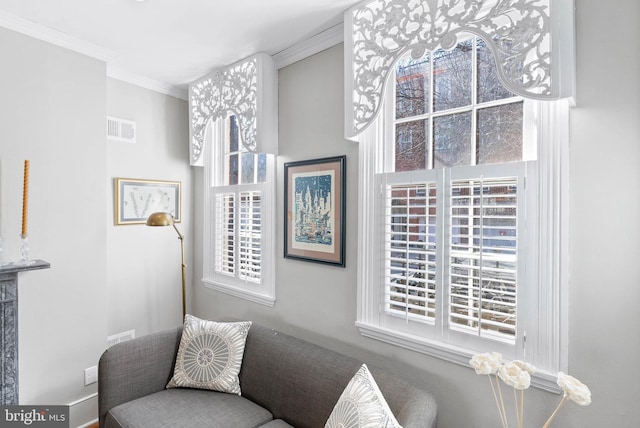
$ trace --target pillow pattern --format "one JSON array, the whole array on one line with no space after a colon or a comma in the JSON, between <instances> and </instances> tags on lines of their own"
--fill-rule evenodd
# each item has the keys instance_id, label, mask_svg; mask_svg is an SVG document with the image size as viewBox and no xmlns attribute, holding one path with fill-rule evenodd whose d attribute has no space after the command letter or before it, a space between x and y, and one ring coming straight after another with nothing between
<instances>
[{"instance_id":1,"label":"pillow pattern","mask_svg":"<svg viewBox=\"0 0 640 428\"><path fill-rule=\"evenodd\" d=\"M239 322L218 322L203 320L187 314L176 360L174 374L166 388L183 387L205 389L241 395L238 375L240 371L244 352L247 335L251 325L251 321Z\"/></svg>"},{"instance_id":2,"label":"pillow pattern","mask_svg":"<svg viewBox=\"0 0 640 428\"><path fill-rule=\"evenodd\" d=\"M367 366L363 364L350 381L340 397L324 427L326 428L401 428L385 400Z\"/></svg>"}]
</instances>

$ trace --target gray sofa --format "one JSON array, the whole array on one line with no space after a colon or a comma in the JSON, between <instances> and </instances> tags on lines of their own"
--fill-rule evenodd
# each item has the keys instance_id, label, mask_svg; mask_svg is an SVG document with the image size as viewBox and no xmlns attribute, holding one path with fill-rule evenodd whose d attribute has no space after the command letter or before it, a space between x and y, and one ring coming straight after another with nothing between
<instances>
[{"instance_id":1,"label":"gray sofa","mask_svg":"<svg viewBox=\"0 0 640 428\"><path fill-rule=\"evenodd\" d=\"M181 337L181 328L145 336L113 346L103 353L99 363L99 419L101 428L163 427L178 428L197 427L226 428L261 427L270 428L296 427L301 428L323 428L347 383L361 366L360 361L254 323L248 334L239 378L242 392L242 396L204 390L181 388L169 389L165 388L173 373L174 364ZM405 428L436 427L436 402L430 393L387 371L369 366L370 371L399 423Z\"/></svg>"}]
</instances>

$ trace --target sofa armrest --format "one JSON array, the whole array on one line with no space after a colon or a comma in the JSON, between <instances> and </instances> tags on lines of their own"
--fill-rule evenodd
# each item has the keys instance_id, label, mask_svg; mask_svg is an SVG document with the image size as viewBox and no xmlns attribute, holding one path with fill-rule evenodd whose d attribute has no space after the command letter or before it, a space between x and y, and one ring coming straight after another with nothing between
<instances>
[{"instance_id":1,"label":"sofa armrest","mask_svg":"<svg viewBox=\"0 0 640 428\"><path fill-rule=\"evenodd\" d=\"M176 356L181 337L182 327L152 334L115 345L106 350L102 355L99 362L99 374L98 394L100 426L103 426L108 411L118 405L165 389L173 373Z\"/></svg>"},{"instance_id":2,"label":"sofa armrest","mask_svg":"<svg viewBox=\"0 0 640 428\"><path fill-rule=\"evenodd\" d=\"M404 428L435 428L437 425L437 405L435 399L432 394L403 378L392 374L391 373L372 366L370 370L385 399L388 403L394 415Z\"/></svg>"}]
</instances>

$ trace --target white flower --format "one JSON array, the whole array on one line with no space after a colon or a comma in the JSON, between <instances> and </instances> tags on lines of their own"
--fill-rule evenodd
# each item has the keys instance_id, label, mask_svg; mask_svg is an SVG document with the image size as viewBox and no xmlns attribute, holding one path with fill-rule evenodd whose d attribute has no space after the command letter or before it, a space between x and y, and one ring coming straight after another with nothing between
<instances>
[{"instance_id":1,"label":"white flower","mask_svg":"<svg viewBox=\"0 0 640 428\"><path fill-rule=\"evenodd\" d=\"M502 354L495 352L488 353L478 354L474 355L469 362L472 368L474 368L476 373L480 375L484 374L488 375L495 374L498 370L502 363Z\"/></svg>"},{"instance_id":2,"label":"white flower","mask_svg":"<svg viewBox=\"0 0 640 428\"><path fill-rule=\"evenodd\" d=\"M506 384L515 388L515 389L522 390L527 389L530 385L531 377L528 371L522 369L517 365L512 362L504 365L498 370L498 375L502 381Z\"/></svg>"},{"instance_id":3,"label":"white flower","mask_svg":"<svg viewBox=\"0 0 640 428\"><path fill-rule=\"evenodd\" d=\"M535 373L536 372L536 368L532 365L529 363L519 360L515 360L511 363L517 366L521 369L529 373L530 375Z\"/></svg>"},{"instance_id":4,"label":"white flower","mask_svg":"<svg viewBox=\"0 0 640 428\"><path fill-rule=\"evenodd\" d=\"M558 375L557 383L563 390L566 396L580 406L588 406L591 402L591 393L588 387L575 378L560 371Z\"/></svg>"}]
</instances>

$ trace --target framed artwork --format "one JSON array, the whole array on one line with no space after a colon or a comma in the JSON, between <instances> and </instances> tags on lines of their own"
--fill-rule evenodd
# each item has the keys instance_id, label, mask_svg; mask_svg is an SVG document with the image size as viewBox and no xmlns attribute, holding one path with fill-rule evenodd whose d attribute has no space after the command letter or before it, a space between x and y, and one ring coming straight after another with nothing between
<instances>
[{"instance_id":1,"label":"framed artwork","mask_svg":"<svg viewBox=\"0 0 640 428\"><path fill-rule=\"evenodd\" d=\"M155 212L167 212L173 215L176 223L181 222L181 182L175 181L149 180L141 179L115 178L115 225L145 224L148 216Z\"/></svg>"},{"instance_id":2,"label":"framed artwork","mask_svg":"<svg viewBox=\"0 0 640 428\"><path fill-rule=\"evenodd\" d=\"M346 156L335 157L284 163L285 204L284 233L284 257L288 258L328 264L345 267L345 170Z\"/></svg>"}]
</instances>

